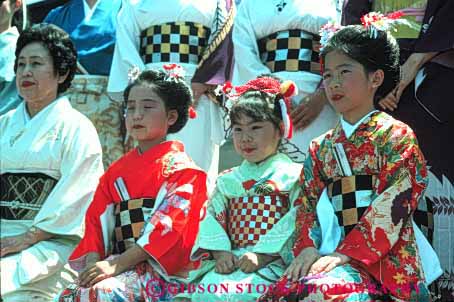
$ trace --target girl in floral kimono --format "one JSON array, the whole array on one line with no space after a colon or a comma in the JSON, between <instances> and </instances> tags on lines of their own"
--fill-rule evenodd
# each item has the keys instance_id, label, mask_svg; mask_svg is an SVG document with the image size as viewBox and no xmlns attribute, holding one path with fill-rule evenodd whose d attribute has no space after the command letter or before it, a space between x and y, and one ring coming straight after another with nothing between
<instances>
[{"instance_id":1,"label":"girl in floral kimono","mask_svg":"<svg viewBox=\"0 0 454 302\"><path fill-rule=\"evenodd\" d=\"M277 151L282 138L290 136L291 131L286 103L295 87L293 82L285 94L280 93L280 82L273 78L265 77L249 81L245 86L237 87L239 97L230 112L235 150L244 160L241 165L224 172L218 177L215 191L208 204L206 214L200 225L200 231L192 255L193 259L203 258L202 267L198 270L191 273L191 280L198 283L196 291L191 294L192 301L255 301L266 286L279 278L292 258L291 250L294 240L295 203L299 194L298 181L302 166L291 161L288 156Z\"/></svg>"},{"instance_id":2,"label":"girl in floral kimono","mask_svg":"<svg viewBox=\"0 0 454 302\"><path fill-rule=\"evenodd\" d=\"M259 301L430 301L427 285L440 274L437 258L427 241L413 221L413 214L426 187L427 173L424 159L413 132L408 126L385 113L375 110L374 103L389 93L399 79L397 42L386 32L373 27L350 26L340 30L333 35L321 52L324 65L324 82L326 93L331 103L342 116L336 127L311 143L310 155L304 164L304 174L302 184L302 204L297 213L297 238L293 252L297 256L286 272L284 278Z\"/></svg>"},{"instance_id":3,"label":"girl in floral kimono","mask_svg":"<svg viewBox=\"0 0 454 302\"><path fill-rule=\"evenodd\" d=\"M194 267L194 262L190 261L189 256L197 234L201 209L206 200L206 173L195 165L185 152L182 143L175 141L166 141L166 134L176 132L186 124L192 96L189 88L184 82L178 66L169 66L167 73L159 71L145 71L131 84L127 87L124 93L126 104L126 125L131 134L138 142L138 146L113 164L101 178L96 193L87 213L85 223L85 235L70 257L69 262L72 268L79 272L79 282L65 289L61 294L57 301L172 301L172 295L166 284L179 285L179 278L187 278L187 272Z\"/></svg>"}]
</instances>

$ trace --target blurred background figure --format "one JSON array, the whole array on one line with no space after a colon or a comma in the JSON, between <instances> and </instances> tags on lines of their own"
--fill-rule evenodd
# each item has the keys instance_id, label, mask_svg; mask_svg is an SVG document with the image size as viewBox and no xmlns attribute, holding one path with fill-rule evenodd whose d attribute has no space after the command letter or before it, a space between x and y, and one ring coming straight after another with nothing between
<instances>
[{"instance_id":1,"label":"blurred background figure","mask_svg":"<svg viewBox=\"0 0 454 302\"><path fill-rule=\"evenodd\" d=\"M123 117L121 103L110 98L107 94L107 84L114 50L116 25L116 17L121 6L121 0L71 0L63 5L51 10L44 20L44 22L55 24L65 30L70 36L75 45L78 52L78 72L67 94L73 107L87 116L94 124L98 132L103 150L103 163L106 168L125 153L125 136L122 130L122 123Z\"/></svg>"},{"instance_id":2,"label":"blurred background figure","mask_svg":"<svg viewBox=\"0 0 454 302\"><path fill-rule=\"evenodd\" d=\"M0 115L1 115L18 106L21 100L17 93L15 81L14 69L14 65L16 42L19 35L19 32L26 23L26 15L25 0L4 0L0 2Z\"/></svg>"}]
</instances>

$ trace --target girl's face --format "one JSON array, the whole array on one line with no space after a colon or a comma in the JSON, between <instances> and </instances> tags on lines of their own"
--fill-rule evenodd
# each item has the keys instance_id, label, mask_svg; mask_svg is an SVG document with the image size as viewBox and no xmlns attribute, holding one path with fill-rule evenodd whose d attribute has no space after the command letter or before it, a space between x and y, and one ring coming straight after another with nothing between
<instances>
[{"instance_id":1,"label":"girl's face","mask_svg":"<svg viewBox=\"0 0 454 302\"><path fill-rule=\"evenodd\" d=\"M378 70L372 73L366 74L364 67L358 62L352 59L340 51L336 50L328 53L325 57L325 69L323 74L323 78L326 94L330 102L337 112L341 113L348 122L354 123L374 108L373 101L375 92L381 84L383 80L383 70Z\"/></svg>"},{"instance_id":2,"label":"girl's face","mask_svg":"<svg viewBox=\"0 0 454 302\"><path fill-rule=\"evenodd\" d=\"M233 125L233 141L236 152L249 162L258 163L266 159L270 156L276 153L280 140L282 136L280 131L269 121L255 121L247 115L241 114L238 122Z\"/></svg>"},{"instance_id":3,"label":"girl's face","mask_svg":"<svg viewBox=\"0 0 454 302\"><path fill-rule=\"evenodd\" d=\"M156 144L164 140L167 134L168 128L175 123L178 117L176 110L169 110L167 113L164 102L156 93L153 86L146 86L136 85L131 88L127 102L126 117L126 128L132 137L139 142L139 146L144 143Z\"/></svg>"}]
</instances>

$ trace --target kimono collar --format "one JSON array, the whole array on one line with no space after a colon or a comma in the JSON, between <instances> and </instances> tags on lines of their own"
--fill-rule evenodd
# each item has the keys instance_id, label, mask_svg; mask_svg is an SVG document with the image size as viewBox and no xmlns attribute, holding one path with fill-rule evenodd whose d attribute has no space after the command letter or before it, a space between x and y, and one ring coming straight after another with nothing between
<instances>
[{"instance_id":1,"label":"kimono collar","mask_svg":"<svg viewBox=\"0 0 454 302\"><path fill-rule=\"evenodd\" d=\"M87 4L86 0L82 0L84 9L84 19L85 21L89 21L90 20L100 1L97 1L92 8Z\"/></svg>"},{"instance_id":2,"label":"kimono collar","mask_svg":"<svg viewBox=\"0 0 454 302\"><path fill-rule=\"evenodd\" d=\"M136 148L136 152L137 156L143 157L143 158L148 160L152 160L160 158L164 155L172 151L177 152L184 152L184 146L181 142L177 141L165 141L153 147L142 153L140 153L139 148Z\"/></svg>"},{"instance_id":3,"label":"kimono collar","mask_svg":"<svg viewBox=\"0 0 454 302\"><path fill-rule=\"evenodd\" d=\"M61 112L67 112L71 107L69 100L66 96L60 96L45 107L40 111L32 118L27 111L26 104L25 100L21 103L17 110L21 110L23 115L24 124L26 124L33 120L36 120L42 116L49 114L49 112L55 109ZM54 112L54 114L60 114L55 112Z\"/></svg>"},{"instance_id":4,"label":"kimono collar","mask_svg":"<svg viewBox=\"0 0 454 302\"><path fill-rule=\"evenodd\" d=\"M347 138L350 138L351 136L362 123L369 117L376 112L378 112L378 110L373 110L360 119L358 122L353 125L344 120L342 116L340 120L342 128Z\"/></svg>"},{"instance_id":5,"label":"kimono collar","mask_svg":"<svg viewBox=\"0 0 454 302\"><path fill-rule=\"evenodd\" d=\"M246 160L243 161L239 169L250 174L254 174L254 172L258 172L260 174L262 173L260 172L265 170L269 167L273 166L273 163L277 162L281 163L286 160L290 162L292 162L291 161L287 155L278 152L265 160L257 164L258 163L253 163Z\"/></svg>"}]
</instances>

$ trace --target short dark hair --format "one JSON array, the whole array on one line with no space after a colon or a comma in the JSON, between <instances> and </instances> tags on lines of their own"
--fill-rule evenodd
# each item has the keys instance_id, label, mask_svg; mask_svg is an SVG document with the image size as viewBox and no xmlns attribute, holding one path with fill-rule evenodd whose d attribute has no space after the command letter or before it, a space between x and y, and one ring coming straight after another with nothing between
<instances>
[{"instance_id":1,"label":"short dark hair","mask_svg":"<svg viewBox=\"0 0 454 302\"><path fill-rule=\"evenodd\" d=\"M238 123L242 115L248 116L255 121L269 121L278 129L280 129L280 124L282 121L282 116L281 109L279 102L280 97L269 93L254 90L246 92L238 98L231 109L229 115L232 126Z\"/></svg>"},{"instance_id":2,"label":"short dark hair","mask_svg":"<svg viewBox=\"0 0 454 302\"><path fill-rule=\"evenodd\" d=\"M54 74L62 76L68 74L64 82L59 84L57 92L60 93L65 92L70 86L76 72L77 64L77 52L75 47L68 34L60 28L52 24L41 23L25 29L20 35L17 42L15 54L16 56L14 68L14 71L17 72L18 59L21 52L24 47L31 43L37 42L42 44L48 49L53 61Z\"/></svg>"},{"instance_id":3,"label":"short dark hair","mask_svg":"<svg viewBox=\"0 0 454 302\"><path fill-rule=\"evenodd\" d=\"M178 114L178 118L175 124L171 125L168 130L169 134L175 133L181 130L186 124L188 120L188 112L192 102L192 93L190 88L183 79L168 79L165 72L158 70L144 70L138 77L138 78L128 85L125 90L123 95L124 97L124 102L126 103L129 97L130 90L135 86L153 86L157 95L164 101L164 104L167 111L172 110L176 110Z\"/></svg>"},{"instance_id":4,"label":"short dark hair","mask_svg":"<svg viewBox=\"0 0 454 302\"><path fill-rule=\"evenodd\" d=\"M337 50L342 52L352 59L360 63L364 68L366 72L373 72L381 68L384 72L384 80L382 84L377 90L374 97L374 104L391 92L399 81L400 70L399 59L399 48L397 43L390 33L376 29L376 35L371 34L371 30L361 25L351 25L343 28L334 34L328 41L326 45L322 50L320 54L323 62L325 62L325 58L328 53Z\"/></svg>"}]
</instances>

